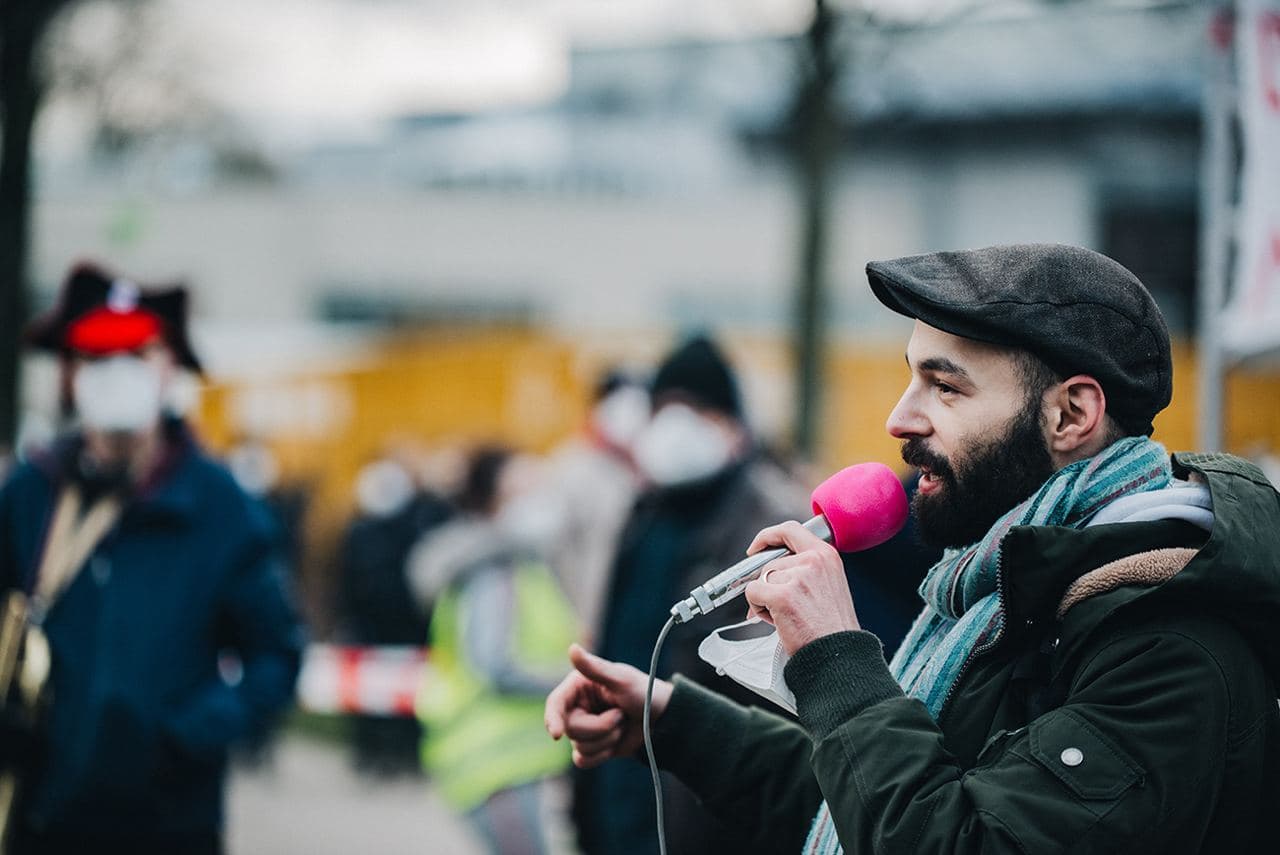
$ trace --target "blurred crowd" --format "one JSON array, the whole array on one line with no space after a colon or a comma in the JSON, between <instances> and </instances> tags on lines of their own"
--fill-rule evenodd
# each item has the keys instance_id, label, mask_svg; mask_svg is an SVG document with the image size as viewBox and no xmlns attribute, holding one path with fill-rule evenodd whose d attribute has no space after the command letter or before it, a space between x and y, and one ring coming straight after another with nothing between
<instances>
[{"instance_id":1,"label":"blurred crowd","mask_svg":"<svg viewBox=\"0 0 1280 855\"><path fill-rule=\"evenodd\" d=\"M607 370L596 382L588 415L575 433L546 455L485 441L434 450L428 459L397 449L366 462L352 486L352 513L336 549L330 642L357 648L427 647L431 665L417 689L413 715L355 714L349 727L353 764L368 774L424 774L494 853L645 853L657 851L651 774L643 765L616 763L571 773L569 746L545 737L542 700L565 672L570 642L646 670L672 603L744 554L756 531L781 520L809 518L811 480L784 454L765 446L751 426L735 369L712 334L683 338L654 366ZM58 445L15 464L0 496L0 573L11 596L0 676L15 672L6 697L7 759L8 833L20 852L84 851L103 842L135 852L222 851L222 785L229 750L261 743L289 703L305 646L296 593L306 498L284 483L268 446L246 439L216 463L165 401L173 375L201 370L186 335L185 290L143 289L98 267L72 271L57 308L33 325L29 342L58 356L67 428ZM937 556L906 531L878 548L845 558L862 621L893 652L919 608L917 585ZM765 698L722 677L698 655L701 640L732 616L706 615L676 627L655 663L660 678L678 671L746 704L768 705ZM667 829L674 851L718 852L750 848L672 779L667 782Z\"/></svg>"}]
</instances>

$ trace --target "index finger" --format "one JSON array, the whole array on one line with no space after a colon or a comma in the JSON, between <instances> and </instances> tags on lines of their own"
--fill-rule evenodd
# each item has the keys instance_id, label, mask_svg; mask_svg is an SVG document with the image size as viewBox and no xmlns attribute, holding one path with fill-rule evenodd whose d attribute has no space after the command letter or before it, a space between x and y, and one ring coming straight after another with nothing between
<instances>
[{"instance_id":1,"label":"index finger","mask_svg":"<svg viewBox=\"0 0 1280 855\"><path fill-rule=\"evenodd\" d=\"M793 553L797 553L820 546L830 546L797 521L788 521L762 530L756 536L747 550L747 554L753 554L767 548L783 546Z\"/></svg>"},{"instance_id":2,"label":"index finger","mask_svg":"<svg viewBox=\"0 0 1280 855\"><path fill-rule=\"evenodd\" d=\"M776 626L776 622L770 608L777 595L776 587L759 578L748 583L744 590L744 596L749 605L748 618L756 617Z\"/></svg>"},{"instance_id":3,"label":"index finger","mask_svg":"<svg viewBox=\"0 0 1280 855\"><path fill-rule=\"evenodd\" d=\"M544 707L544 725L548 733L553 739L558 740L564 735L566 727L566 717L575 704L574 702L579 695L584 684L584 678L576 671L570 671L548 695Z\"/></svg>"}]
</instances>

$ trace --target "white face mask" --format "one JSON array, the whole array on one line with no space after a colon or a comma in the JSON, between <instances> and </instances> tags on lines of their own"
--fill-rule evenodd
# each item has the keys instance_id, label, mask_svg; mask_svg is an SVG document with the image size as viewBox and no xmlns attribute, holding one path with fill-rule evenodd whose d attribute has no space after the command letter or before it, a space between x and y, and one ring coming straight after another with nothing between
<instances>
[{"instance_id":1,"label":"white face mask","mask_svg":"<svg viewBox=\"0 0 1280 855\"><path fill-rule=\"evenodd\" d=\"M593 420L601 435L615 446L628 450L648 420L650 405L649 395L644 389L633 385L624 385L609 394L596 405L593 412Z\"/></svg>"},{"instance_id":2,"label":"white face mask","mask_svg":"<svg viewBox=\"0 0 1280 855\"><path fill-rule=\"evenodd\" d=\"M152 427L159 419L164 398L164 377L160 366L137 356L122 354L80 364L73 381L73 394L76 410L84 426L98 430L137 433Z\"/></svg>"},{"instance_id":3,"label":"white face mask","mask_svg":"<svg viewBox=\"0 0 1280 855\"><path fill-rule=\"evenodd\" d=\"M673 403L662 407L637 437L633 453L637 466L655 485L672 486L704 479L722 470L733 461L736 444L733 437L718 424L701 416L688 405Z\"/></svg>"},{"instance_id":4,"label":"white face mask","mask_svg":"<svg viewBox=\"0 0 1280 855\"><path fill-rule=\"evenodd\" d=\"M529 491L507 500L497 514L496 521L499 528L518 545L531 549L544 555L554 547L564 527L564 508L555 496L538 491Z\"/></svg>"},{"instance_id":5,"label":"white face mask","mask_svg":"<svg viewBox=\"0 0 1280 855\"><path fill-rule=\"evenodd\" d=\"M796 715L795 697L785 679L784 672L790 657L782 646L778 635L771 625L758 619L750 620L716 629L701 642L698 649L698 656L715 668L718 674L727 676Z\"/></svg>"},{"instance_id":6,"label":"white face mask","mask_svg":"<svg viewBox=\"0 0 1280 855\"><path fill-rule=\"evenodd\" d=\"M404 467L392 460L380 460L365 465L357 475L355 492L357 506L366 515L377 518L386 518L402 510L414 497L415 486L411 475Z\"/></svg>"},{"instance_id":7,"label":"white face mask","mask_svg":"<svg viewBox=\"0 0 1280 855\"><path fill-rule=\"evenodd\" d=\"M232 449L227 455L226 462L236 481L245 491L254 496L266 496L279 481L279 465L274 455L266 447L254 444L245 444Z\"/></svg>"}]
</instances>

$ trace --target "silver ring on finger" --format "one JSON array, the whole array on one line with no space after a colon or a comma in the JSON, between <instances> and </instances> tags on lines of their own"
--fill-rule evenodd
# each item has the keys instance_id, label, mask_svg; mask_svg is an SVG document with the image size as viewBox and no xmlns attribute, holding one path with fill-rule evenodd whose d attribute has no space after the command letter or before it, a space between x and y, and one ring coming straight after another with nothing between
<instances>
[{"instance_id":1,"label":"silver ring on finger","mask_svg":"<svg viewBox=\"0 0 1280 855\"><path fill-rule=\"evenodd\" d=\"M770 576L771 573L782 568L775 566L770 566L765 569L761 577L761 579L767 583L777 584L779 583L771 583Z\"/></svg>"}]
</instances>

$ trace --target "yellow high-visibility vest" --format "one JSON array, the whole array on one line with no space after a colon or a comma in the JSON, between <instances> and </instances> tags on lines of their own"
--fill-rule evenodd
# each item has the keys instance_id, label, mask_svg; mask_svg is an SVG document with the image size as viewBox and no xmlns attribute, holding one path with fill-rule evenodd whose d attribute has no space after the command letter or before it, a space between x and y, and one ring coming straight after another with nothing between
<instances>
[{"instance_id":1,"label":"yellow high-visibility vest","mask_svg":"<svg viewBox=\"0 0 1280 855\"><path fill-rule=\"evenodd\" d=\"M569 766L571 750L567 740L553 741L544 730L544 696L501 694L466 662L462 646L463 618L459 604L461 585L449 587L433 609L431 633L431 677L422 684L415 706L425 731L421 748L421 761L446 800L458 810L472 809L499 790L561 772ZM569 603L550 570L540 562L531 560L518 563L514 572L515 603L511 658L523 669L542 674L564 674L568 671L567 648L576 638L576 619ZM466 619L485 619L478 614Z\"/></svg>"}]
</instances>

